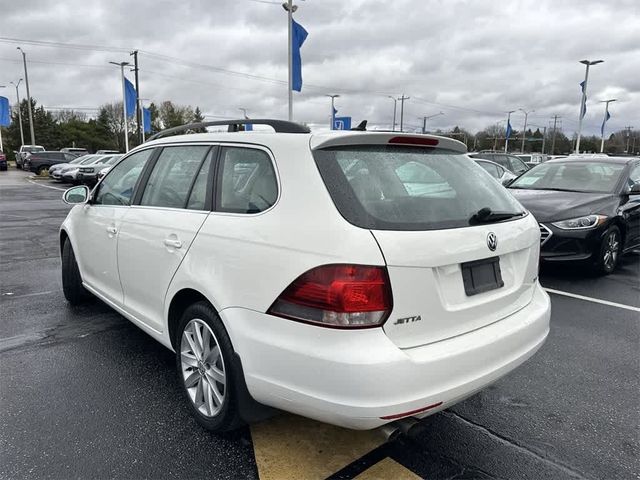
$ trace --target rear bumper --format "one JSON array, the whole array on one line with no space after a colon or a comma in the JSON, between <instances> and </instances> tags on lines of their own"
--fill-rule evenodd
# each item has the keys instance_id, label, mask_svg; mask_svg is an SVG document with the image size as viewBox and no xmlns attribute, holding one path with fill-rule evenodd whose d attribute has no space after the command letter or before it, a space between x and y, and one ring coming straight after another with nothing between
<instances>
[{"instance_id":1,"label":"rear bumper","mask_svg":"<svg viewBox=\"0 0 640 480\"><path fill-rule=\"evenodd\" d=\"M260 403L325 422L349 428L362 429L376 428L393 420L381 418L419 410L434 404L440 405L414 416L422 417L446 408L482 389L508 373L529 358L542 346L549 332L550 304L548 296L538 284L530 304L507 318L469 333L420 347L401 349L391 342L381 328L352 331L335 330L303 324L240 308L229 308L220 312L236 351L242 359L247 387L252 397Z\"/></svg>"}]
</instances>

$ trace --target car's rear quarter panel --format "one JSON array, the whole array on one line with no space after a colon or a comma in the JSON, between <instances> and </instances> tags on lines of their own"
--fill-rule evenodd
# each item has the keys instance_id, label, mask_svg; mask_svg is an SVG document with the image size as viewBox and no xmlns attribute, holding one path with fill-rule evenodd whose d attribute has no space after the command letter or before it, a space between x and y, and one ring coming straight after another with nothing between
<instances>
[{"instance_id":1,"label":"car's rear quarter panel","mask_svg":"<svg viewBox=\"0 0 640 480\"><path fill-rule=\"evenodd\" d=\"M177 292L185 288L195 289L205 295L218 311L231 307L242 307L264 313L284 289L302 273L319 265L337 263L384 265L384 259L374 238L368 230L354 227L341 217L334 205L316 167L309 148L309 137L305 135L287 135L285 139L271 142L269 146L273 156L280 185L278 202L270 209L260 214L211 213L204 223L171 284L166 296L165 313L169 307L170 301Z\"/></svg>"}]
</instances>

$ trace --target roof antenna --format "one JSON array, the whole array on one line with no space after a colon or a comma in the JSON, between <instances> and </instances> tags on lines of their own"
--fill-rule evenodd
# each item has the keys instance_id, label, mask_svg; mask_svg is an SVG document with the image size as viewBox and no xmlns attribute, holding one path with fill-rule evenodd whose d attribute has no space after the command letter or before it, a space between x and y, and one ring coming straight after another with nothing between
<instances>
[{"instance_id":1,"label":"roof antenna","mask_svg":"<svg viewBox=\"0 0 640 480\"><path fill-rule=\"evenodd\" d=\"M367 121L368 120L363 120L363 121L359 123L356 127L350 129L353 131L366 131Z\"/></svg>"}]
</instances>

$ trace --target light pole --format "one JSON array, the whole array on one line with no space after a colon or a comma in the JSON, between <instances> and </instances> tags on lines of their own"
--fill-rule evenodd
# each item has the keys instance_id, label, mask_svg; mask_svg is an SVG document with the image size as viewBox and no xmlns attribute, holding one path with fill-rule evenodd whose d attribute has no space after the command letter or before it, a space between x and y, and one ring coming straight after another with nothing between
<instances>
[{"instance_id":1,"label":"light pole","mask_svg":"<svg viewBox=\"0 0 640 480\"><path fill-rule=\"evenodd\" d=\"M119 66L121 70L122 96L122 107L123 113L124 131L125 153L127 153L129 148L128 145L128 130L126 110L126 91L125 84L124 67L130 65L129 62L110 62L109 63Z\"/></svg>"},{"instance_id":2,"label":"light pole","mask_svg":"<svg viewBox=\"0 0 640 480\"><path fill-rule=\"evenodd\" d=\"M601 129L601 144L600 153L603 153L604 145L604 133L605 125L609 117L608 108L609 103L617 101L617 99L611 99L599 102L600 103L605 103L605 113L603 123Z\"/></svg>"},{"instance_id":3,"label":"light pole","mask_svg":"<svg viewBox=\"0 0 640 480\"><path fill-rule=\"evenodd\" d=\"M334 130L335 128L335 111L334 102L335 98L339 98L341 96L338 94L331 94L329 95L324 95L327 97L331 98L331 104L330 125L330 130Z\"/></svg>"},{"instance_id":4,"label":"light pole","mask_svg":"<svg viewBox=\"0 0 640 480\"><path fill-rule=\"evenodd\" d=\"M528 114L531 113L535 112L535 110L527 111L523 110L525 109L520 108L519 111L522 111L525 115L525 119L524 123L522 140L521 149L521 153L524 153L524 147L526 135L527 122Z\"/></svg>"},{"instance_id":5,"label":"light pole","mask_svg":"<svg viewBox=\"0 0 640 480\"><path fill-rule=\"evenodd\" d=\"M446 115L442 111L438 113L430 116L417 117L423 119L422 133L425 134L426 132L426 122L427 120L441 115Z\"/></svg>"},{"instance_id":6,"label":"light pole","mask_svg":"<svg viewBox=\"0 0 640 480\"><path fill-rule=\"evenodd\" d=\"M25 81L27 93L29 122L31 142L31 145L35 145L35 138L33 118L31 99L30 91L29 86L28 73L27 69L26 56L25 52L20 47L16 48L22 53L25 77Z\"/></svg>"},{"instance_id":7,"label":"light pole","mask_svg":"<svg viewBox=\"0 0 640 480\"><path fill-rule=\"evenodd\" d=\"M509 137L511 134L510 117L511 113L513 113L516 111L509 111L508 114L507 124L505 136L505 147L504 152L508 154L508 145Z\"/></svg>"},{"instance_id":8,"label":"light pole","mask_svg":"<svg viewBox=\"0 0 640 480\"><path fill-rule=\"evenodd\" d=\"M393 121L392 127L392 131L395 131L396 123L396 118L397 104L397 100L396 98L392 96L388 96L388 98L392 99L394 102Z\"/></svg>"},{"instance_id":9,"label":"light pole","mask_svg":"<svg viewBox=\"0 0 640 480\"><path fill-rule=\"evenodd\" d=\"M588 60L582 60L578 63L586 64L585 77L583 84L582 92L580 113L578 129L575 152L577 155L580 151L579 149L580 145L582 125L583 118L586 112L586 98L588 80L589 68L591 65L595 65L603 62L603 60L590 61Z\"/></svg>"},{"instance_id":10,"label":"light pole","mask_svg":"<svg viewBox=\"0 0 640 480\"><path fill-rule=\"evenodd\" d=\"M292 43L293 39L292 22L293 18L292 17L293 13L297 10L297 6L293 4L293 0L286 0L282 5L287 12L288 16L288 120L293 122L293 72L292 68L293 58L293 47Z\"/></svg>"},{"instance_id":11,"label":"light pole","mask_svg":"<svg viewBox=\"0 0 640 480\"><path fill-rule=\"evenodd\" d=\"M400 131L403 132L403 120L404 108L404 104L405 100L407 100L411 97L406 97L403 93L401 97L397 99L401 101L400 123Z\"/></svg>"},{"instance_id":12,"label":"light pole","mask_svg":"<svg viewBox=\"0 0 640 480\"><path fill-rule=\"evenodd\" d=\"M15 87L16 93L17 103L18 115L20 131L21 145L24 145L24 136L22 120L21 114L21 110L19 92L19 88L18 88L23 79L21 77L16 84L14 81L9 82Z\"/></svg>"}]
</instances>

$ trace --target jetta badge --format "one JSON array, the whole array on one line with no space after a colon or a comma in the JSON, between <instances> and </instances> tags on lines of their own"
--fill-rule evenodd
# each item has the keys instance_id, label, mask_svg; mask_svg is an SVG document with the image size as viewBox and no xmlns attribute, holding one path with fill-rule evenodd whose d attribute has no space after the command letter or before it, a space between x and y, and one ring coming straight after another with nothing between
<instances>
[{"instance_id":1,"label":"jetta badge","mask_svg":"<svg viewBox=\"0 0 640 480\"><path fill-rule=\"evenodd\" d=\"M494 232L490 232L487 237L487 244L488 248L492 251L495 251L497 247L498 242L496 234Z\"/></svg>"}]
</instances>

